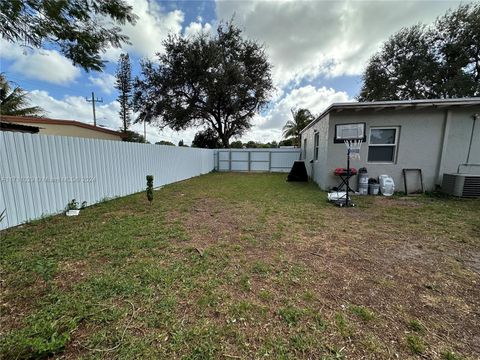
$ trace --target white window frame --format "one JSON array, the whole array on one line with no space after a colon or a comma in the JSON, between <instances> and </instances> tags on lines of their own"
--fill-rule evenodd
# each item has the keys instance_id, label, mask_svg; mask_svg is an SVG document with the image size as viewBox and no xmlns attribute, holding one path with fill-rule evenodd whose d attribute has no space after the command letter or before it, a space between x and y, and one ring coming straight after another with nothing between
<instances>
[{"instance_id":1,"label":"white window frame","mask_svg":"<svg viewBox=\"0 0 480 360\"><path fill-rule=\"evenodd\" d=\"M318 161L319 153L319 132L314 132L314 161Z\"/></svg>"},{"instance_id":2,"label":"white window frame","mask_svg":"<svg viewBox=\"0 0 480 360\"><path fill-rule=\"evenodd\" d=\"M375 126L375 127L369 127L368 138L367 161L367 163L378 164L396 164L397 160L398 142L400 130L400 126ZM384 147L389 146L394 148L393 153L393 157L392 161L372 161L368 160L370 147ZM394 144L371 144L371 134L372 130L389 130L394 128L395 132L395 140Z\"/></svg>"}]
</instances>

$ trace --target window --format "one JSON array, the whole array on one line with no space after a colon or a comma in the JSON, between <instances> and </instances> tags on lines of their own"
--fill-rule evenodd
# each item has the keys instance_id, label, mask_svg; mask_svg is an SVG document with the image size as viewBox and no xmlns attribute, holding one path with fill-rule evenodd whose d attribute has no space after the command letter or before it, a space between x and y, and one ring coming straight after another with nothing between
<instances>
[{"instance_id":1,"label":"window","mask_svg":"<svg viewBox=\"0 0 480 360\"><path fill-rule=\"evenodd\" d=\"M307 146L307 139L304 139L303 155L303 160L307 161L306 160Z\"/></svg>"},{"instance_id":2,"label":"window","mask_svg":"<svg viewBox=\"0 0 480 360\"><path fill-rule=\"evenodd\" d=\"M319 150L319 134L317 131L314 135L314 160L318 160Z\"/></svg>"},{"instance_id":3,"label":"window","mask_svg":"<svg viewBox=\"0 0 480 360\"><path fill-rule=\"evenodd\" d=\"M359 140L366 141L365 134L365 123L353 123L349 124L335 124L335 134L334 143L342 143L346 140Z\"/></svg>"},{"instance_id":4,"label":"window","mask_svg":"<svg viewBox=\"0 0 480 360\"><path fill-rule=\"evenodd\" d=\"M397 145L398 137L398 127L386 127L382 128L371 128L370 132L368 154L368 162L376 162L391 163L395 162L396 149Z\"/></svg>"}]
</instances>

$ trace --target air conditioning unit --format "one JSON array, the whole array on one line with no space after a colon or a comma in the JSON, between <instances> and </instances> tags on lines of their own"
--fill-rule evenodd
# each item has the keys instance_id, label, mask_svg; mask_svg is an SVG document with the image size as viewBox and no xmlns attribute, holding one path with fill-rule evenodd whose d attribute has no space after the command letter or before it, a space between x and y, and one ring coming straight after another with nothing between
<instances>
[{"instance_id":1,"label":"air conditioning unit","mask_svg":"<svg viewBox=\"0 0 480 360\"><path fill-rule=\"evenodd\" d=\"M442 192L455 196L462 197L480 197L480 175L470 174L464 174L457 173L453 174L444 174L442 184Z\"/></svg>"}]
</instances>

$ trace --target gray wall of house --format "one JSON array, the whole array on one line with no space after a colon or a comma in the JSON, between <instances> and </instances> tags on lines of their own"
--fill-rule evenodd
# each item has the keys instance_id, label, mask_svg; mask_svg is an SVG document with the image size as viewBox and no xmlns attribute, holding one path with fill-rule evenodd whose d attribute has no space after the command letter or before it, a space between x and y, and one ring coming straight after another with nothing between
<instances>
[{"instance_id":1,"label":"gray wall of house","mask_svg":"<svg viewBox=\"0 0 480 360\"><path fill-rule=\"evenodd\" d=\"M302 140L307 139L307 168L311 177L321 188L326 190L338 185L340 179L333 175L334 168L346 167L346 148L344 144L334 144L335 124L365 122L367 141L362 145L361 154L361 160L352 160L351 166L357 168L366 167L370 177L376 177L382 174L387 174L393 177L397 191L404 191L404 185L402 169L407 168L418 168L422 169L425 190L433 190L436 184L440 184L443 173L456 172L459 164L466 162L473 121L472 115L480 112L480 107L475 107L442 109L392 110L386 109L378 111L371 110L331 112L328 116L320 120L302 135ZM371 163L367 161L368 151L368 139L371 127L398 127L399 132L396 150L396 161L392 163ZM470 154L470 163L480 163L480 119L477 121ZM319 158L311 164L308 163L314 156L314 132L319 130L320 136ZM474 172L480 170L472 167L469 171ZM355 187L352 188L356 189L356 178L354 178Z\"/></svg>"}]
</instances>

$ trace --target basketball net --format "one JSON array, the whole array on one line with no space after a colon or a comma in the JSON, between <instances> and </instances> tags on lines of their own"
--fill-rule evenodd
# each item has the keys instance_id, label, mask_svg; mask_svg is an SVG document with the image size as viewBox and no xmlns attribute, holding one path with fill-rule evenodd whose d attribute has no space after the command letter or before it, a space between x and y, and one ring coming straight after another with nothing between
<instances>
[{"instance_id":1,"label":"basketball net","mask_svg":"<svg viewBox=\"0 0 480 360\"><path fill-rule=\"evenodd\" d=\"M347 148L349 151L349 155L350 159L355 159L360 160L360 152L362 141L363 140L345 140L345 144Z\"/></svg>"}]
</instances>

